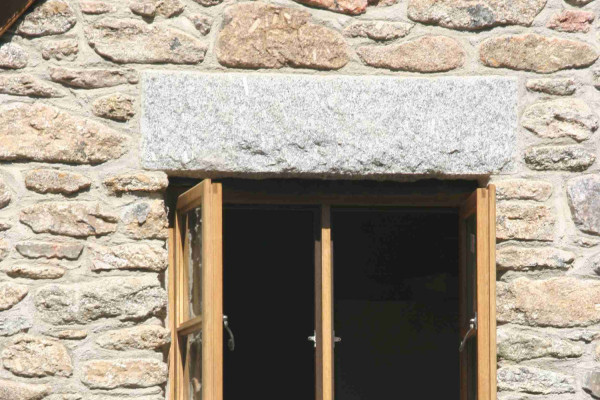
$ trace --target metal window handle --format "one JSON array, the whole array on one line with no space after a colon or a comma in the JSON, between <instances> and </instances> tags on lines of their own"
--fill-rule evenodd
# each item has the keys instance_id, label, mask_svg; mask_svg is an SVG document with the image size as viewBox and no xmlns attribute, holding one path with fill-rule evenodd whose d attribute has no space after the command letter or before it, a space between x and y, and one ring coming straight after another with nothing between
<instances>
[{"instance_id":1,"label":"metal window handle","mask_svg":"<svg viewBox=\"0 0 600 400\"><path fill-rule=\"evenodd\" d=\"M308 339L308 341L312 341L314 345L315 349L316 347L316 331L314 331L313 334L313 336L309 336ZM341 337L336 337L334 331L334 339L333 337L334 344L342 341Z\"/></svg>"},{"instance_id":2,"label":"metal window handle","mask_svg":"<svg viewBox=\"0 0 600 400\"><path fill-rule=\"evenodd\" d=\"M459 347L459 352L463 351L468 339L474 335L477 329L477 314L476 312L473 318L469 320L469 328L462 340Z\"/></svg>"},{"instance_id":3,"label":"metal window handle","mask_svg":"<svg viewBox=\"0 0 600 400\"><path fill-rule=\"evenodd\" d=\"M229 326L228 319L228 318L225 314L223 317L223 321L224 327L228 333L229 334L229 338L227 344L230 351L234 351L235 346L235 342L233 333Z\"/></svg>"}]
</instances>

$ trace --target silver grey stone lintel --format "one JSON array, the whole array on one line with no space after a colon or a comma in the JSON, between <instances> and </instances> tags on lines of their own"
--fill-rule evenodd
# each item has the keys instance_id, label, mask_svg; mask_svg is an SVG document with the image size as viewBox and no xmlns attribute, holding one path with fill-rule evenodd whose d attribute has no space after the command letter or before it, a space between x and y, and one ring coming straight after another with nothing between
<instances>
[{"instance_id":1,"label":"silver grey stone lintel","mask_svg":"<svg viewBox=\"0 0 600 400\"><path fill-rule=\"evenodd\" d=\"M407 78L380 76L363 76L242 73L190 73L153 71L144 73L141 128L143 139L141 159L145 168L163 170L175 175L262 177L379 178L395 179L403 175L476 176L505 172L510 168L516 143L517 115L517 83L515 79L499 77L469 77Z\"/></svg>"}]
</instances>

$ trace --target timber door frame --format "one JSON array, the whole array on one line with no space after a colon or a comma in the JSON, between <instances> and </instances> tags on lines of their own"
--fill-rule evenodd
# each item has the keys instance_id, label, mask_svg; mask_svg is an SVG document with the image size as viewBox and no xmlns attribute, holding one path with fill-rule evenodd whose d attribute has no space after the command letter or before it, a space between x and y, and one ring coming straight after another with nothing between
<instances>
[{"instance_id":1,"label":"timber door frame","mask_svg":"<svg viewBox=\"0 0 600 400\"><path fill-rule=\"evenodd\" d=\"M331 230L331 205L422 207L456 207L459 211L460 252L459 276L463 276L467 243L465 225L466 218L474 215L476 219L477 275L477 297L478 327L476 332L477 342L477 400L496 400L496 293L495 234L496 218L494 185L477 189L471 193L429 196L417 195L354 195L325 193L321 195L288 195L232 190L206 179L178 197L174 226L169 234L170 266L168 273L169 283L169 310L172 343L169 362L170 376L170 394L172 400L189 400L189 361L185 361L182 336L202 330L202 400L223 400L223 353L222 210L223 202L234 204L305 204L320 205L320 234L315 243L315 285L316 393L315 400L334 400L333 268ZM202 207L202 316L189 320L187 303L189 284L186 248L187 219L185 213L197 207ZM464 385L466 357L460 354L461 386L461 400L476 400L467 397ZM461 301L461 308L460 312L461 336L465 331L465 312ZM461 280L459 291L465 287Z\"/></svg>"}]
</instances>

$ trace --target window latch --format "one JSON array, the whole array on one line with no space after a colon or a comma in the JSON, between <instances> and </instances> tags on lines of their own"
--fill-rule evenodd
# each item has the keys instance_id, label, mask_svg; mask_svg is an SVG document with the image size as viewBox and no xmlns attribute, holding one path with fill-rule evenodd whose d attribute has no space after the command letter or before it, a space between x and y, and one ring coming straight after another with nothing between
<instances>
[{"instance_id":1,"label":"window latch","mask_svg":"<svg viewBox=\"0 0 600 400\"><path fill-rule=\"evenodd\" d=\"M235 342L233 333L229 326L228 319L228 318L225 314L223 317L223 322L225 330L229 333L229 338L227 344L230 351L234 351L235 346Z\"/></svg>"},{"instance_id":2,"label":"window latch","mask_svg":"<svg viewBox=\"0 0 600 400\"><path fill-rule=\"evenodd\" d=\"M471 338L475 333L477 329L477 313L475 313L474 317L469 320L469 328L462 340L459 347L459 352L462 352L469 338Z\"/></svg>"},{"instance_id":3,"label":"window latch","mask_svg":"<svg viewBox=\"0 0 600 400\"><path fill-rule=\"evenodd\" d=\"M316 347L316 331L314 331L313 336L309 336L308 339L308 341L312 341L314 345L315 349ZM339 337L335 336L335 331L333 340L334 344L342 341L341 337Z\"/></svg>"}]
</instances>

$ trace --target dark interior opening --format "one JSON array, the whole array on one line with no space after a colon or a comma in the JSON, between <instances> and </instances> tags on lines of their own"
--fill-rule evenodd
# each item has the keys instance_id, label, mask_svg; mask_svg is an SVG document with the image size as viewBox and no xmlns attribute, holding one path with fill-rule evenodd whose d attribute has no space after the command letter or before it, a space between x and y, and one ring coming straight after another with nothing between
<instances>
[{"instance_id":1,"label":"dark interior opening","mask_svg":"<svg viewBox=\"0 0 600 400\"><path fill-rule=\"evenodd\" d=\"M343 339L335 348L335 400L396 399L400 396L459 398L458 315L458 214L455 208L362 208L332 207L332 228L334 256L334 324L336 335ZM224 368L224 396L229 400L256 397L267 399L313 399L315 395L315 362L313 345L307 339L314 328L314 234L319 225L319 209L301 206L287 207L226 205L224 211L224 312L229 318L236 340L235 351L229 351L225 331Z\"/></svg>"},{"instance_id":2,"label":"dark interior opening","mask_svg":"<svg viewBox=\"0 0 600 400\"><path fill-rule=\"evenodd\" d=\"M223 218L224 278L224 312L227 316L235 337L235 351L230 351L225 345L224 352L224 398L231 400L244 400L249 398L302 400L313 399L315 394L315 361L312 343L307 340L314 328L314 245L315 209L295 207L259 207L225 206ZM227 331L223 340L227 344Z\"/></svg>"},{"instance_id":3,"label":"dark interior opening","mask_svg":"<svg viewBox=\"0 0 600 400\"><path fill-rule=\"evenodd\" d=\"M419 209L403 208L376 210L335 208L332 212L332 231L334 258L334 324L336 335L343 339L335 348L335 396L337 400L394 399L401 397L412 398L459 398L458 315L458 215L455 209Z\"/></svg>"}]
</instances>

